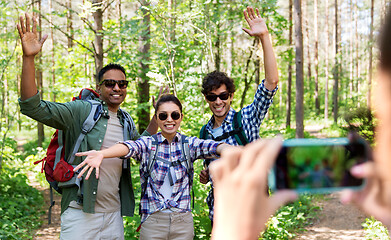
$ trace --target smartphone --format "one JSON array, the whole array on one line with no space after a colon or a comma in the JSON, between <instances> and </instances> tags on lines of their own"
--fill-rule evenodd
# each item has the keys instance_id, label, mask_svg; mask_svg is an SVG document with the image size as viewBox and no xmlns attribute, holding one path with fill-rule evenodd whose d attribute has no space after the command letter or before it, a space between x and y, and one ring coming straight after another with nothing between
<instances>
[{"instance_id":1,"label":"smartphone","mask_svg":"<svg viewBox=\"0 0 391 240\"><path fill-rule=\"evenodd\" d=\"M276 160L275 165L269 175L268 180L270 188L274 190L285 189L291 189L295 190L299 193L329 193L347 188L354 189L359 189L363 187L366 182L362 179L357 179L350 174L350 168L357 164L362 163L369 160L369 147L363 139L359 138L352 140L345 138L328 138L324 139L289 139L284 141L283 146Z\"/></svg>"}]
</instances>

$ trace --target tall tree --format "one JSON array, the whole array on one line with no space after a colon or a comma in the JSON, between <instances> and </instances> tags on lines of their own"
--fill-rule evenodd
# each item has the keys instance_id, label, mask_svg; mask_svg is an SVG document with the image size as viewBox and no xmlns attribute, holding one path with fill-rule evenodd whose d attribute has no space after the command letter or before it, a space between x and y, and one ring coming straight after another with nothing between
<instances>
[{"instance_id":1,"label":"tall tree","mask_svg":"<svg viewBox=\"0 0 391 240\"><path fill-rule=\"evenodd\" d=\"M68 50L72 48L73 46L73 40L74 36L73 32L72 11L72 0L67 0L66 4L67 12L67 31L69 35L67 38L68 42Z\"/></svg>"},{"instance_id":2,"label":"tall tree","mask_svg":"<svg viewBox=\"0 0 391 240\"><path fill-rule=\"evenodd\" d=\"M329 98L328 100L329 93L328 89L329 81L329 70L328 72L329 64L329 54L328 56L329 48L329 4L328 0L326 0L325 3L325 19L326 17L325 24L325 32L326 36L325 47L325 100L324 117L326 122L328 119L329 112L328 111L329 109L328 104Z\"/></svg>"},{"instance_id":3,"label":"tall tree","mask_svg":"<svg viewBox=\"0 0 391 240\"><path fill-rule=\"evenodd\" d=\"M335 61L333 77L334 77L333 94L333 113L334 123L337 123L338 117L338 95L339 91L338 87L339 81L339 11L338 0L335 0Z\"/></svg>"},{"instance_id":4,"label":"tall tree","mask_svg":"<svg viewBox=\"0 0 391 240\"><path fill-rule=\"evenodd\" d=\"M44 95L43 86L43 81L42 60L42 52L40 52L37 56L37 62L38 62L36 70L36 76L37 86L40 93L40 96L43 100L43 93ZM41 122L37 122L38 138L37 146L42 147L43 142L45 137L44 134L44 126ZM38 28L42 30L42 19L41 14L38 14ZM41 0L39 0L35 2L37 4L38 12L41 13ZM39 31L39 39L42 39L42 31Z\"/></svg>"},{"instance_id":5,"label":"tall tree","mask_svg":"<svg viewBox=\"0 0 391 240\"><path fill-rule=\"evenodd\" d=\"M303 75L303 42L302 21L301 0L294 0L295 16L295 37L296 53L295 57L296 67L296 138L304 138L304 101L303 97L304 93Z\"/></svg>"},{"instance_id":6,"label":"tall tree","mask_svg":"<svg viewBox=\"0 0 391 240\"><path fill-rule=\"evenodd\" d=\"M318 115L320 112L319 90L318 81L318 73L319 75L318 68L318 42L319 44L318 35L318 0L314 0L314 36L315 40L314 51L314 58L315 70L314 74L315 90L315 108Z\"/></svg>"},{"instance_id":7,"label":"tall tree","mask_svg":"<svg viewBox=\"0 0 391 240\"><path fill-rule=\"evenodd\" d=\"M95 38L94 43L94 47L95 55L94 53L95 63L95 77L97 78L99 72L103 67L104 54L103 47L103 35L104 37L103 28L103 17L104 1L102 0L93 0L93 6L95 7L95 11L93 11L93 15L95 26L94 25ZM98 79L95 80L98 81Z\"/></svg>"},{"instance_id":8,"label":"tall tree","mask_svg":"<svg viewBox=\"0 0 391 240\"><path fill-rule=\"evenodd\" d=\"M149 8L150 4L149 0L140 0L141 6L140 10L142 15L141 26L142 31L140 32L139 43L139 50L141 58L140 61L140 65L138 81L138 102L139 106L143 106L142 108L138 108L139 126L139 132L143 132L147 127L150 120L150 110L147 104L150 96L149 91L150 86L149 83L149 78L146 74L149 72L150 64L150 37L151 39L150 26L151 22L150 17L150 13Z\"/></svg>"},{"instance_id":9,"label":"tall tree","mask_svg":"<svg viewBox=\"0 0 391 240\"><path fill-rule=\"evenodd\" d=\"M367 106L370 110L371 106L371 95L372 77L372 72L373 46L373 34L374 28L373 30L374 24L374 0L371 0L371 21L370 26L369 45L369 57L368 82L367 104Z\"/></svg>"},{"instance_id":10,"label":"tall tree","mask_svg":"<svg viewBox=\"0 0 391 240\"><path fill-rule=\"evenodd\" d=\"M287 89L287 96L286 115L286 127L290 129L291 121L291 95L292 75L292 66L291 61L288 61L288 70ZM291 52L292 54L291 48L293 41L292 37L293 33L293 28L292 30L293 23L293 19L292 15L293 15L292 11L293 5L293 0L289 0L289 59L291 59Z\"/></svg>"}]
</instances>

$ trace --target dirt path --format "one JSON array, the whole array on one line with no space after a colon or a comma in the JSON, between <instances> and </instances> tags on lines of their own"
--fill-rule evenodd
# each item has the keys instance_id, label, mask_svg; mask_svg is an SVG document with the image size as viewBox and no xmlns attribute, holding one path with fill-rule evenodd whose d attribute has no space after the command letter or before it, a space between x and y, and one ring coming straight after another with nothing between
<instances>
[{"instance_id":1,"label":"dirt path","mask_svg":"<svg viewBox=\"0 0 391 240\"><path fill-rule=\"evenodd\" d=\"M45 213L42 217L43 225L37 231L34 236L33 240L46 240L59 239L60 229L60 214L61 210L60 208L61 196L55 193L54 189L53 198L56 204L52 207L51 222L50 226L48 223L48 211L50 204L50 188L44 188L37 183L34 179L34 175L32 174L28 176L30 181L30 185L42 192L44 199L44 207Z\"/></svg>"},{"instance_id":2,"label":"dirt path","mask_svg":"<svg viewBox=\"0 0 391 240\"><path fill-rule=\"evenodd\" d=\"M314 239L318 240L341 239L364 239L364 231L361 225L365 220L365 216L356 207L349 205L342 205L339 201L339 195L336 193L327 196L322 200L316 204L321 207L318 217L311 225L306 228L306 232L300 234L294 239L301 240L310 240Z\"/></svg>"},{"instance_id":3,"label":"dirt path","mask_svg":"<svg viewBox=\"0 0 391 240\"><path fill-rule=\"evenodd\" d=\"M318 217L311 225L306 228L306 231L298 235L295 239L300 240L310 240L314 239L318 240L341 239L364 239L364 231L361 225L365 220L365 215L352 205L342 205L340 202L338 192L325 196L324 200L321 200L315 204L321 207L321 211L319 212ZM328 136L320 133L322 126L306 126L305 130L317 138L324 138Z\"/></svg>"}]
</instances>

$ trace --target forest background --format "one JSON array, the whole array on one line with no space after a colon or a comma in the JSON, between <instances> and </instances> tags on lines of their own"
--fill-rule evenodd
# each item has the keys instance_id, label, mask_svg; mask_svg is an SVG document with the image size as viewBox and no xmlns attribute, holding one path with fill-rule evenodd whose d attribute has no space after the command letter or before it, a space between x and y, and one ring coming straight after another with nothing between
<instances>
[{"instance_id":1,"label":"forest background","mask_svg":"<svg viewBox=\"0 0 391 240\"><path fill-rule=\"evenodd\" d=\"M60 102L68 101L84 87L95 88L95 76L102 66L111 62L119 63L125 67L130 84L127 98L122 107L130 112L141 132L145 129L153 112L151 105L151 95L157 95L160 86L167 85L183 101L185 117L181 129L184 134L197 136L200 128L209 118L211 114L200 91L203 75L214 70L224 71L235 80L237 89L232 106L237 110L252 102L256 87L264 77L263 54L258 41L244 33L241 27L247 27L243 14L244 7L251 6L258 8L268 27L277 57L280 78L279 89L267 117L261 127L261 137L268 137L281 132L286 138L311 136L305 130L307 126L317 126L327 137L343 136L349 127L356 127L368 140L373 141L373 121L371 113L371 89L376 70L377 56L376 42L389 1L383 0L263 0L257 1L235 0L168 0L162 1L88 0L34 0L30 1L10 0L0 0L0 82L1 86L0 133L0 189L9 189L8 180L14 178L29 160L39 158L50 140L53 130L20 114L18 103L21 67L21 47L16 28L17 18L26 12L34 14L38 21L40 33L50 35L37 59L36 79L43 99ZM211 230L204 221L207 217L207 208L203 201L206 187L196 184L195 190L200 193L195 211L196 232L201 240ZM16 223L11 216L4 224L12 230ZM26 142L24 152L17 149L17 140ZM129 229L137 225L137 219L126 220ZM128 230L128 236L134 236L134 230Z\"/></svg>"}]
</instances>

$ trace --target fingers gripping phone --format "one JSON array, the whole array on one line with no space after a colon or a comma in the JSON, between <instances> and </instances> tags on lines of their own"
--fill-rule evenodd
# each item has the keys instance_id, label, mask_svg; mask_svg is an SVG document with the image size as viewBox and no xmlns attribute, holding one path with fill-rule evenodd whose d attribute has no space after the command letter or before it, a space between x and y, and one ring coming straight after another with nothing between
<instances>
[{"instance_id":1,"label":"fingers gripping phone","mask_svg":"<svg viewBox=\"0 0 391 240\"><path fill-rule=\"evenodd\" d=\"M344 188L358 189L362 188L364 184L364 180L353 177L350 173L350 168L357 164L363 163L369 159L369 147L363 139L359 138L350 139L346 138L328 138L326 139L289 139L284 141L283 146L276 160L276 164L270 173L268 181L271 189L275 190L282 189L293 189L300 193L328 193L340 190Z\"/></svg>"}]
</instances>

